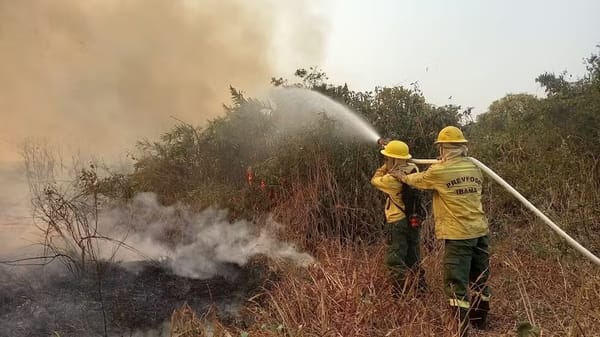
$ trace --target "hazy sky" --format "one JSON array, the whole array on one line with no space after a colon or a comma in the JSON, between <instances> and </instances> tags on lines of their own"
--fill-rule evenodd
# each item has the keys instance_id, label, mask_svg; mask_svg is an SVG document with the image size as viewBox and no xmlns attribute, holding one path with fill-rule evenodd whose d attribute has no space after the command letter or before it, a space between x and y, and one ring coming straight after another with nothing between
<instances>
[{"instance_id":1,"label":"hazy sky","mask_svg":"<svg viewBox=\"0 0 600 337\"><path fill-rule=\"evenodd\" d=\"M505 0L501 1L463 0L458 1L436 0L376 0L370 1L348 0L336 0L332 5L323 61L319 66L328 73L332 82L346 82L354 89L369 90L377 86L408 85L417 80L429 102L440 105L450 103L476 107L476 112L484 112L492 101L510 93L527 92L542 95L543 91L533 80L544 71L559 72L566 70L580 76L584 70L582 59L597 51L596 45L600 44L600 0L559 1L555 0Z\"/></svg>"}]
</instances>

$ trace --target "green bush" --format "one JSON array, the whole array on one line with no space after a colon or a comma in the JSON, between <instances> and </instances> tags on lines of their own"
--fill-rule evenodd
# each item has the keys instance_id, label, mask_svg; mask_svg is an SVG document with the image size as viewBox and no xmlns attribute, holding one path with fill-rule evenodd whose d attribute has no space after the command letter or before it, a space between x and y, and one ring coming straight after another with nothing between
<instances>
[{"instance_id":1,"label":"green bush","mask_svg":"<svg viewBox=\"0 0 600 337\"><path fill-rule=\"evenodd\" d=\"M292 133L281 133L276 127L277 118L286 118L266 103L247 98L238 90L231 88L232 106L226 106L224 116L211 121L203 129L182 122L155 142L144 141L138 144L139 153L135 156L134 172L126 176L113 176L103 181L101 190L108 194L126 199L138 192L151 191L157 193L163 203L185 202L199 209L212 205L230 209L233 217L255 218L273 211L285 223L297 222L297 214L305 214L302 230L297 234L314 240L315 235L325 235L342 239L368 239L378 234L383 217L383 196L370 185L370 177L382 161L376 145L345 138L335 131L339 124L323 115L318 121ZM427 103L420 91L401 87L379 88L372 92L353 92L346 85L336 86L324 83L327 77L316 69L297 71L301 82L292 86L308 87L350 107L377 128L384 136L406 140L415 156L430 157L437 153L432 144L438 130L447 125L456 124L469 112L461 112L458 106L436 107ZM274 80L274 85L287 85L285 79Z\"/></svg>"},{"instance_id":2,"label":"green bush","mask_svg":"<svg viewBox=\"0 0 600 337\"><path fill-rule=\"evenodd\" d=\"M600 61L596 55L587 60L588 73L581 79L568 83L566 72L558 76L551 74L543 74L536 79L546 89L547 97L540 99L527 94L509 95L493 103L487 112L478 117L477 122L469 124L468 132L471 142L472 155L480 159L503 177L533 203L574 237L596 252L600 251L600 210L598 212L600 181ZM487 204L493 209L491 217L500 226L526 225L534 218L516 200L505 192L488 184ZM531 240L551 240L552 245L563 245L556 241L556 236L540 235Z\"/></svg>"}]
</instances>

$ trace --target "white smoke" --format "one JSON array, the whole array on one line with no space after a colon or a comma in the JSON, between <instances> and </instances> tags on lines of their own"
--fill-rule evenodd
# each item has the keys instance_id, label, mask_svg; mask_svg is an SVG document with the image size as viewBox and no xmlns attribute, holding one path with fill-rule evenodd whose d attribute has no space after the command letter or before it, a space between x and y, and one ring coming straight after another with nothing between
<instances>
[{"instance_id":1,"label":"white smoke","mask_svg":"<svg viewBox=\"0 0 600 337\"><path fill-rule=\"evenodd\" d=\"M6 253L29 243L31 224L27 183L21 168L21 143L32 137L63 148L67 155L83 154L102 158L112 165L126 156L140 139L157 137L178 122L172 117L197 125L223 114L222 104L229 102L229 85L250 93L268 87L269 78L304 64L318 64L321 59L329 20L329 1L317 0L284 1L270 0L100 0L20 1L0 0L0 193L0 253Z\"/></svg>"},{"instance_id":2,"label":"white smoke","mask_svg":"<svg viewBox=\"0 0 600 337\"><path fill-rule=\"evenodd\" d=\"M260 228L245 220L227 221L227 211L210 208L198 213L191 212L185 206L161 206L154 193L141 193L134 197L132 201L125 206L112 208L100 214L100 228L109 229L110 236L135 250L121 246L115 254L116 242L111 242L101 245L101 256L106 257L112 256L121 262L149 259L167 262L176 274L187 277L202 279L225 274L227 264L244 265L255 255L265 255L271 258L289 260L304 267L315 260L308 254L300 252L290 244L279 241L271 235L268 229L277 224Z\"/></svg>"}]
</instances>

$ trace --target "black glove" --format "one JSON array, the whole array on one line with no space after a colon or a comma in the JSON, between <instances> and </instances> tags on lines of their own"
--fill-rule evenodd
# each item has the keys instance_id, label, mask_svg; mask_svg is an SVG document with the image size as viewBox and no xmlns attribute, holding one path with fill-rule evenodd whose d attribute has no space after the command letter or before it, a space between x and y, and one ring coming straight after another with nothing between
<instances>
[{"instance_id":1,"label":"black glove","mask_svg":"<svg viewBox=\"0 0 600 337\"><path fill-rule=\"evenodd\" d=\"M382 148L386 146L391 140L387 138L380 138L377 140L377 144L379 144Z\"/></svg>"}]
</instances>

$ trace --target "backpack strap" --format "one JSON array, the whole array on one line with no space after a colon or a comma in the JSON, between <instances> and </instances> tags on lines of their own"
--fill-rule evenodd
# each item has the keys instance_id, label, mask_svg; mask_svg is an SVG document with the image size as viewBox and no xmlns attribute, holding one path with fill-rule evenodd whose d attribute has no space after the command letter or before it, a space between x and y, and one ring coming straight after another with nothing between
<instances>
[{"instance_id":1,"label":"backpack strap","mask_svg":"<svg viewBox=\"0 0 600 337\"><path fill-rule=\"evenodd\" d=\"M389 195L387 196L391 203L392 203L406 215L407 217L414 213L416 208L416 203L419 202L420 204L420 198L417 190L404 183L402 183L401 197L406 208L404 208L397 204ZM414 168L406 174L411 174L417 172L417 168ZM407 214L407 208L409 212Z\"/></svg>"},{"instance_id":2,"label":"backpack strap","mask_svg":"<svg viewBox=\"0 0 600 337\"><path fill-rule=\"evenodd\" d=\"M405 216L417 215L421 217L425 216L424 208L422 206L422 196L420 191L404 183L403 182L402 193L402 199L405 205L407 213L405 211ZM417 172L416 167L408 174Z\"/></svg>"}]
</instances>

